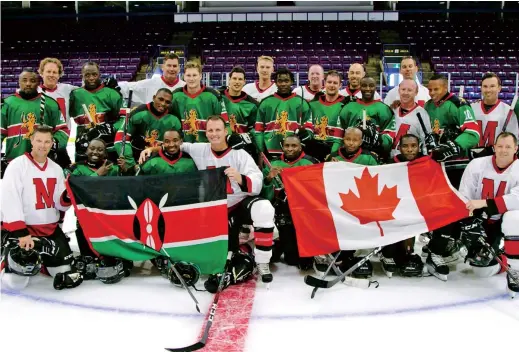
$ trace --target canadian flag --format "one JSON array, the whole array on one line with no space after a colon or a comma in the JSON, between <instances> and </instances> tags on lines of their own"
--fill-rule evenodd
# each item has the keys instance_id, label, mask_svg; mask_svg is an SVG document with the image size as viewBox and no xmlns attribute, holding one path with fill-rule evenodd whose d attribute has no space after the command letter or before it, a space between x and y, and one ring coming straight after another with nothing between
<instances>
[{"instance_id":1,"label":"canadian flag","mask_svg":"<svg viewBox=\"0 0 519 352\"><path fill-rule=\"evenodd\" d=\"M342 249L364 249L387 245L439 228L453 222L469 216L469 211L465 208L466 199L450 185L443 167L428 157L423 157L411 162L368 167L345 162L331 162L302 167L283 169L282 175L294 224L296 229L299 253L304 257L326 254Z\"/></svg>"}]
</instances>

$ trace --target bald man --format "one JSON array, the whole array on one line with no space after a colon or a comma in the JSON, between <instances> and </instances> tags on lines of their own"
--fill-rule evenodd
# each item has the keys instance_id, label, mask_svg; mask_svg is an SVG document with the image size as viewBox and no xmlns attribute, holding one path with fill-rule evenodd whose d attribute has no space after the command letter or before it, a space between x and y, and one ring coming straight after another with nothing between
<instances>
[{"instance_id":1,"label":"bald man","mask_svg":"<svg viewBox=\"0 0 519 352\"><path fill-rule=\"evenodd\" d=\"M363 65L359 63L355 63L350 66L348 73L348 82L347 86L343 89L339 91L339 94L345 96L354 96L360 99L362 98L362 94L360 88L360 84L361 80L365 77L366 73ZM381 100L379 93L375 91L374 100Z\"/></svg>"},{"instance_id":2,"label":"bald man","mask_svg":"<svg viewBox=\"0 0 519 352\"><path fill-rule=\"evenodd\" d=\"M303 97L305 100L310 101L314 99L315 95L323 90L324 71L321 65L311 65L308 72L308 78L309 82L305 85L296 87L292 92L295 93L299 96Z\"/></svg>"},{"instance_id":3,"label":"bald man","mask_svg":"<svg viewBox=\"0 0 519 352\"><path fill-rule=\"evenodd\" d=\"M418 71L418 67L414 58L409 56L402 58L400 68L400 74L402 74L404 80L412 80L416 82L416 75ZM400 102L399 88L400 87L396 86L388 92L383 102L393 108L397 108ZM428 89L420 84L417 83L418 88L418 92L415 97L415 102L422 107L423 107L428 100L431 99Z\"/></svg>"},{"instance_id":4,"label":"bald man","mask_svg":"<svg viewBox=\"0 0 519 352\"><path fill-rule=\"evenodd\" d=\"M432 145L427 148L426 143L426 137L432 134L430 119L427 111L416 102L416 97L419 93L419 88L417 83L411 79L404 79L398 86L400 101L400 106L393 109L395 116L395 124L396 136L393 142L391 153L391 158L401 153L399 146L401 137L407 134L413 134L419 138L420 149L424 155L428 153L428 149L432 149ZM424 124L426 130L424 131L420 123L418 116L420 116ZM427 140L430 144L432 142Z\"/></svg>"}]
</instances>

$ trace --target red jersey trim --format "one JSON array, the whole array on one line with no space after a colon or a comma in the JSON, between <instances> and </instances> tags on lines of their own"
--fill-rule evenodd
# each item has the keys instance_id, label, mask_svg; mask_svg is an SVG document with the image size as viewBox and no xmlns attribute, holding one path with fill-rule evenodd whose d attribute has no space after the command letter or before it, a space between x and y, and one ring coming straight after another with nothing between
<instances>
[{"instance_id":1,"label":"red jersey trim","mask_svg":"<svg viewBox=\"0 0 519 352\"><path fill-rule=\"evenodd\" d=\"M95 93L99 91L100 90L105 87L103 83L100 83L102 84L98 87L92 90L90 90L85 87L84 88L87 92L91 93Z\"/></svg>"},{"instance_id":2,"label":"red jersey trim","mask_svg":"<svg viewBox=\"0 0 519 352\"><path fill-rule=\"evenodd\" d=\"M155 117L159 119L167 115L168 114L168 110L167 110L161 115L157 115L152 112L151 107L151 103L147 103L146 105L149 112Z\"/></svg>"},{"instance_id":3,"label":"red jersey trim","mask_svg":"<svg viewBox=\"0 0 519 352\"><path fill-rule=\"evenodd\" d=\"M164 83L170 87L174 87L179 81L180 80L178 76L177 77L171 84L166 81L163 75L159 77L161 78L161 79Z\"/></svg>"},{"instance_id":4,"label":"red jersey trim","mask_svg":"<svg viewBox=\"0 0 519 352\"><path fill-rule=\"evenodd\" d=\"M487 115L494 111L499 105L501 102L502 101L498 99L496 103L490 110L486 111L485 110L483 100L481 100L480 105L482 111L484 115Z\"/></svg>"},{"instance_id":5,"label":"red jersey trim","mask_svg":"<svg viewBox=\"0 0 519 352\"><path fill-rule=\"evenodd\" d=\"M404 117L406 116L416 109L419 105L416 103L415 102L415 106L406 113L402 114L402 109L400 106L398 109L398 113L399 117Z\"/></svg>"},{"instance_id":6,"label":"red jersey trim","mask_svg":"<svg viewBox=\"0 0 519 352\"><path fill-rule=\"evenodd\" d=\"M298 95L295 93L293 93L289 96L285 98L281 97L277 92L273 94L275 95L274 96L279 99L285 101L286 101Z\"/></svg>"},{"instance_id":7,"label":"red jersey trim","mask_svg":"<svg viewBox=\"0 0 519 352\"><path fill-rule=\"evenodd\" d=\"M41 166L36 162L31 154L27 152L26 152L23 154L41 171L45 171L48 165L48 158L46 158L46 160L43 166Z\"/></svg>"},{"instance_id":8,"label":"red jersey trim","mask_svg":"<svg viewBox=\"0 0 519 352\"><path fill-rule=\"evenodd\" d=\"M329 103L326 99L326 95L320 96L319 98L319 102L324 105L327 106L329 106L342 102L346 97L339 94L338 95L338 96L334 101L330 102Z\"/></svg>"},{"instance_id":9,"label":"red jersey trim","mask_svg":"<svg viewBox=\"0 0 519 352\"><path fill-rule=\"evenodd\" d=\"M492 157L492 163L493 167L496 172L496 173L501 174L505 171L517 160L517 156L514 156L513 161L507 166L501 170L500 169L497 165L496 160L496 158L495 153Z\"/></svg>"},{"instance_id":10,"label":"red jersey trim","mask_svg":"<svg viewBox=\"0 0 519 352\"><path fill-rule=\"evenodd\" d=\"M183 92L189 97L193 99L199 96L205 89L206 88L205 85L201 85L201 86L200 90L199 90L193 94L188 93L187 89L187 85L183 87Z\"/></svg>"},{"instance_id":11,"label":"red jersey trim","mask_svg":"<svg viewBox=\"0 0 519 352\"><path fill-rule=\"evenodd\" d=\"M359 90L361 89L358 89L353 92L350 89L349 85L345 87L346 92L350 95L348 96L354 96L361 91Z\"/></svg>"},{"instance_id":12,"label":"red jersey trim","mask_svg":"<svg viewBox=\"0 0 519 352\"><path fill-rule=\"evenodd\" d=\"M27 225L27 228L31 236L43 237L52 235L55 231L58 224L56 223L50 223L52 224L32 225Z\"/></svg>"},{"instance_id":13,"label":"red jersey trim","mask_svg":"<svg viewBox=\"0 0 519 352\"><path fill-rule=\"evenodd\" d=\"M19 92L15 92L15 96L23 100L29 101L33 101L41 97L41 93L38 93L38 95L31 99L24 99L20 94L19 96Z\"/></svg>"},{"instance_id":14,"label":"red jersey trim","mask_svg":"<svg viewBox=\"0 0 519 352\"><path fill-rule=\"evenodd\" d=\"M350 158L348 158L342 153L341 149L342 149L341 147L338 151L341 156L348 162L353 162L362 152L362 148L358 148L360 149Z\"/></svg>"},{"instance_id":15,"label":"red jersey trim","mask_svg":"<svg viewBox=\"0 0 519 352\"><path fill-rule=\"evenodd\" d=\"M26 223L23 221L14 221L16 222L6 223L8 222L3 222L2 227L6 229L8 231L12 232L25 229L26 227L27 229Z\"/></svg>"},{"instance_id":16,"label":"red jersey trim","mask_svg":"<svg viewBox=\"0 0 519 352\"><path fill-rule=\"evenodd\" d=\"M259 81L255 81L255 85L257 90L258 90L259 93L262 93L266 91L272 87L275 83L276 82L271 81L271 83L268 87L263 90L259 87Z\"/></svg>"},{"instance_id":17,"label":"red jersey trim","mask_svg":"<svg viewBox=\"0 0 519 352\"><path fill-rule=\"evenodd\" d=\"M233 148L227 147L227 150L221 155L217 155L213 149L211 149L211 151L215 157L219 159L222 158L228 154L232 149Z\"/></svg>"},{"instance_id":18,"label":"red jersey trim","mask_svg":"<svg viewBox=\"0 0 519 352\"><path fill-rule=\"evenodd\" d=\"M159 148L159 156L170 165L174 165L176 163L181 159L182 155L182 151L179 152L179 155L177 159L173 160L168 159L164 154L163 151L162 147L160 150Z\"/></svg>"},{"instance_id":19,"label":"red jersey trim","mask_svg":"<svg viewBox=\"0 0 519 352\"><path fill-rule=\"evenodd\" d=\"M244 177L245 177L246 186L247 190L247 193L252 193L252 181L249 177L245 175ZM243 183L243 180L242 181Z\"/></svg>"},{"instance_id":20,"label":"red jersey trim","mask_svg":"<svg viewBox=\"0 0 519 352\"><path fill-rule=\"evenodd\" d=\"M248 94L242 91L242 96L240 96L237 98L236 99L231 96L230 97L229 90L230 89L226 89L224 92L225 96L233 103L237 103L247 98Z\"/></svg>"},{"instance_id":21,"label":"red jersey trim","mask_svg":"<svg viewBox=\"0 0 519 352\"><path fill-rule=\"evenodd\" d=\"M305 153L303 152L301 152L300 156L296 159L294 161L290 161L286 160L284 153L281 156L281 160L290 165L292 165L296 163L300 160L305 156Z\"/></svg>"},{"instance_id":22,"label":"red jersey trim","mask_svg":"<svg viewBox=\"0 0 519 352\"><path fill-rule=\"evenodd\" d=\"M358 103L365 106L369 106L375 103L380 102L382 101L379 99L375 99L369 102L365 102L361 100L358 100L357 103Z\"/></svg>"},{"instance_id":23,"label":"red jersey trim","mask_svg":"<svg viewBox=\"0 0 519 352\"><path fill-rule=\"evenodd\" d=\"M60 203L63 207L67 207L71 205L71 202L69 202L65 201L64 197L66 193L66 189L65 191L63 191L60 197ZM61 214L60 217L61 219Z\"/></svg>"},{"instance_id":24,"label":"red jersey trim","mask_svg":"<svg viewBox=\"0 0 519 352\"><path fill-rule=\"evenodd\" d=\"M498 210L500 214L502 214L508 211L508 210L504 201L504 199L501 195L500 197L496 197L494 200Z\"/></svg>"},{"instance_id":25,"label":"red jersey trim","mask_svg":"<svg viewBox=\"0 0 519 352\"><path fill-rule=\"evenodd\" d=\"M58 83L54 89L52 89L47 87L43 84L39 86L42 90L45 90L45 92L51 92L51 93L56 91L58 88Z\"/></svg>"}]
</instances>

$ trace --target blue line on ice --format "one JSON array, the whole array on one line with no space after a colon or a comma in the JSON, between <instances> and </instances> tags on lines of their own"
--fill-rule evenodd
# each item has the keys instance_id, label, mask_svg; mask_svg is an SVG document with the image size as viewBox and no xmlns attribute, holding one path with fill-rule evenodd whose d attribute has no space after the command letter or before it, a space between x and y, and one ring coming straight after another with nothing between
<instances>
[{"instance_id":1,"label":"blue line on ice","mask_svg":"<svg viewBox=\"0 0 519 352\"><path fill-rule=\"evenodd\" d=\"M288 314L290 315L252 315L251 319L266 320L283 320L306 319L314 320L377 316L436 311L445 309L456 308L506 299L509 297L507 293L457 302L446 303L412 308L399 308L367 312L346 312L318 314L296 315ZM35 302L39 302L73 308L85 309L110 313L121 313L137 315L145 315L169 317L184 318L204 318L204 314L166 312L142 310L130 308L108 307L64 301L37 296L18 291L14 291L2 288L1 293L6 295L20 298Z\"/></svg>"}]
</instances>

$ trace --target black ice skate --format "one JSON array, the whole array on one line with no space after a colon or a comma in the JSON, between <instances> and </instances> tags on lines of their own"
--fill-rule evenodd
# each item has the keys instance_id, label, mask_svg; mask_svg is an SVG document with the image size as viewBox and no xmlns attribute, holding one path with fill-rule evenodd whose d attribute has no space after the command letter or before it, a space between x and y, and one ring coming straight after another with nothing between
<instances>
[{"instance_id":1,"label":"black ice skate","mask_svg":"<svg viewBox=\"0 0 519 352\"><path fill-rule=\"evenodd\" d=\"M267 284L273 281L273 276L270 271L269 263L257 263L257 269L263 283L267 283Z\"/></svg>"},{"instance_id":2,"label":"black ice skate","mask_svg":"<svg viewBox=\"0 0 519 352\"><path fill-rule=\"evenodd\" d=\"M382 256L381 254L380 259L382 266L382 268L386 275L390 278L396 273L397 269L396 263L395 262L393 258L389 258Z\"/></svg>"},{"instance_id":3,"label":"black ice skate","mask_svg":"<svg viewBox=\"0 0 519 352\"><path fill-rule=\"evenodd\" d=\"M507 274L507 289L509 294L511 298L515 298L517 292L518 294L519 290L519 270L515 270L510 268L508 273Z\"/></svg>"},{"instance_id":4,"label":"black ice skate","mask_svg":"<svg viewBox=\"0 0 519 352\"><path fill-rule=\"evenodd\" d=\"M423 276L424 265L420 257L416 254L412 254L408 256L408 257L406 262L399 266L399 271L401 276L408 277L416 277Z\"/></svg>"},{"instance_id":5,"label":"black ice skate","mask_svg":"<svg viewBox=\"0 0 519 352\"><path fill-rule=\"evenodd\" d=\"M442 256L432 253L430 253L427 258L426 263L427 268L429 273L435 276L439 279L443 281L447 281L447 277L449 273L449 268L445 262Z\"/></svg>"}]
</instances>

